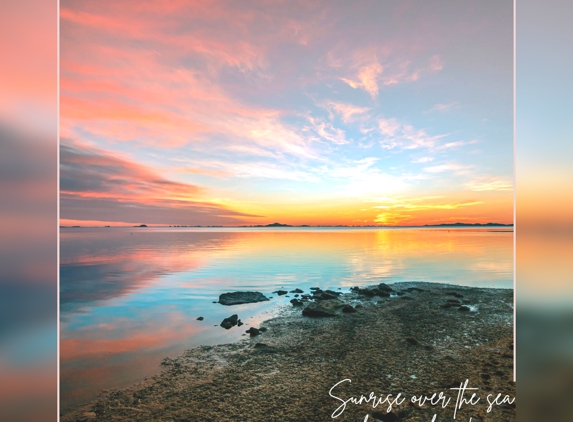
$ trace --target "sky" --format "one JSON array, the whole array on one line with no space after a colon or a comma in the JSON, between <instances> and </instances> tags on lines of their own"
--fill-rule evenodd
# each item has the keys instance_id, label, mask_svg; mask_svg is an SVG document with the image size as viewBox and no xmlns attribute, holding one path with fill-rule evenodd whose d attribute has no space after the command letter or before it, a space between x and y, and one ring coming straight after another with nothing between
<instances>
[{"instance_id":1,"label":"sky","mask_svg":"<svg viewBox=\"0 0 573 422\"><path fill-rule=\"evenodd\" d=\"M513 222L513 1L490 0L477 2L312 1L60 1L60 189L62 225L246 225L278 222L296 225L414 225L462 222Z\"/></svg>"}]
</instances>

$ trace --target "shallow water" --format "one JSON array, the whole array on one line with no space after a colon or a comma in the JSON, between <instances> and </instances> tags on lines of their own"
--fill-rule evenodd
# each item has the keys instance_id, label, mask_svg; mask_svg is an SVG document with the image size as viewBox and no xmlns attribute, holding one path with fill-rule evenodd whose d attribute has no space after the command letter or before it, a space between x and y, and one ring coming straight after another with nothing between
<instances>
[{"instance_id":1,"label":"shallow water","mask_svg":"<svg viewBox=\"0 0 573 422\"><path fill-rule=\"evenodd\" d=\"M193 346L225 343L238 339L250 325L256 326L273 315L278 304L286 304L294 297L277 297L272 291L300 288L307 292L312 286L348 291L350 286L405 281L439 282L479 287L513 288L513 232L506 229L306 229L106 228L61 228L60 271L61 331L61 409L90 401L103 389L126 387L158 371L160 361L167 356L174 357ZM213 303L221 293L238 290L256 290L273 297L270 301L229 307ZM236 313L247 325L227 331L218 326L222 319ZM204 316L203 322L195 319Z\"/></svg>"}]
</instances>

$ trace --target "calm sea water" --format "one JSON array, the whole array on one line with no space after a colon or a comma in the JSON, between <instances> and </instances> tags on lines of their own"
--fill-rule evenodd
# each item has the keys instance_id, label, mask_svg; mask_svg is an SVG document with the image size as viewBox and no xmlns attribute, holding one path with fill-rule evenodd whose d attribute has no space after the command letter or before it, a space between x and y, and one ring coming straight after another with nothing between
<instances>
[{"instance_id":1,"label":"calm sea water","mask_svg":"<svg viewBox=\"0 0 573 422\"><path fill-rule=\"evenodd\" d=\"M278 297L271 293L280 288L291 290L298 287L307 292L314 286L347 291L350 286L409 281L443 282L468 286L513 288L513 232L506 230L477 229L249 229L70 228L61 230L61 296L61 409L90 401L103 389L125 387L157 372L162 358L178 356L184 350L195 346L225 343L238 339L250 325L256 326L274 314L278 304L287 304L292 297ZM213 303L221 293L237 290L256 290L274 298L268 302L228 307ZM248 325L226 331L217 324L234 312ZM197 322L199 315L206 319Z\"/></svg>"}]
</instances>

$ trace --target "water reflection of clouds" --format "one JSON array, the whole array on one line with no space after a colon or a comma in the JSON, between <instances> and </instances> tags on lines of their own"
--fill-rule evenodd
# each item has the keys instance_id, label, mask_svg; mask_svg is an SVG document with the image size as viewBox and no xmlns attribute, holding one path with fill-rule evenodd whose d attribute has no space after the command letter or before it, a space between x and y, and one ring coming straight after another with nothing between
<instances>
[{"instance_id":1,"label":"water reflection of clouds","mask_svg":"<svg viewBox=\"0 0 573 422\"><path fill-rule=\"evenodd\" d=\"M62 304L61 356L62 362L62 403L76 403L90 399L102 388L125 386L155 372L162 357L179 355L183 349L203 344L223 343L240 339L245 330L236 328L227 331L218 326L222 319L236 312L246 324L256 325L271 316L277 304L289 305L290 298L271 294L279 288L292 289L298 287L307 292L310 287L334 288L405 280L438 281L471 285L495 284L504 287L512 287L512 234L502 235L485 232L463 232L396 230L258 232L254 231L187 231L149 230L138 232L132 229L96 229L62 235L62 265L61 274ZM257 290L274 298L267 302L228 307L213 303L220 293L231 290ZM195 320L199 316L206 318L202 322Z\"/></svg>"}]
</instances>

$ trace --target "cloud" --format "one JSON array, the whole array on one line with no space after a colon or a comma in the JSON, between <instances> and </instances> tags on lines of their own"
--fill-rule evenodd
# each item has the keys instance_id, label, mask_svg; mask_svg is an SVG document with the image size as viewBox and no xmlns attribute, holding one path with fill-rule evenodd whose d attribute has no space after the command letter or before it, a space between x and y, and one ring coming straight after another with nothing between
<instances>
[{"instance_id":1,"label":"cloud","mask_svg":"<svg viewBox=\"0 0 573 422\"><path fill-rule=\"evenodd\" d=\"M454 163L448 163L446 164L438 165L424 168L424 171L431 173L435 173L454 172L457 174L466 174L475 166L471 165L461 165Z\"/></svg>"},{"instance_id":2,"label":"cloud","mask_svg":"<svg viewBox=\"0 0 573 422\"><path fill-rule=\"evenodd\" d=\"M422 157L412 161L410 162L414 163L425 163L433 161L434 159L433 157L429 157L425 156L427 157Z\"/></svg>"},{"instance_id":3,"label":"cloud","mask_svg":"<svg viewBox=\"0 0 573 422\"><path fill-rule=\"evenodd\" d=\"M460 147L462 146L475 144L479 142L478 140L472 140L468 141L459 141L451 142L439 145L435 147L435 150L441 150Z\"/></svg>"},{"instance_id":4,"label":"cloud","mask_svg":"<svg viewBox=\"0 0 573 422\"><path fill-rule=\"evenodd\" d=\"M162 224L230 224L240 222L242 218L252 216L234 211L202 199L206 193L204 188L195 185L167 180L153 169L110 154L98 149L64 140L60 148L60 173L61 219L76 220Z\"/></svg>"},{"instance_id":5,"label":"cloud","mask_svg":"<svg viewBox=\"0 0 573 422\"><path fill-rule=\"evenodd\" d=\"M372 209L379 209L384 211L376 215L374 222L384 225L418 224L416 218L420 218L420 214L427 214L436 211L443 213L452 210L482 205L483 201L477 201L473 200L460 202L452 202L440 196L428 196L430 197L408 198L401 197L387 198L381 198L379 202L384 204L373 206Z\"/></svg>"},{"instance_id":6,"label":"cloud","mask_svg":"<svg viewBox=\"0 0 573 422\"><path fill-rule=\"evenodd\" d=\"M424 113L440 112L444 112L458 106L460 104L456 101L448 103L438 103L428 110L424 111Z\"/></svg>"},{"instance_id":7,"label":"cloud","mask_svg":"<svg viewBox=\"0 0 573 422\"><path fill-rule=\"evenodd\" d=\"M329 113L331 121L333 120L335 114L340 116L342 121L345 123L349 123L353 122L359 118L364 116L371 109L367 107L361 107L346 103L339 102L333 101L324 101L318 105L326 109Z\"/></svg>"},{"instance_id":8,"label":"cloud","mask_svg":"<svg viewBox=\"0 0 573 422\"><path fill-rule=\"evenodd\" d=\"M403 149L433 148L437 145L439 140L449 135L448 134L430 135L423 129L417 129L407 123L400 123L397 119L393 118L385 119L381 117L378 121L378 126L379 132L383 137L380 141L381 147L385 149L392 149L396 148Z\"/></svg>"},{"instance_id":9,"label":"cloud","mask_svg":"<svg viewBox=\"0 0 573 422\"><path fill-rule=\"evenodd\" d=\"M340 145L348 144L349 142L345 137L345 133L342 129L334 127L331 123L324 122L319 119L308 116L308 120L311 124L313 130L323 139L331 142L335 144Z\"/></svg>"},{"instance_id":10,"label":"cloud","mask_svg":"<svg viewBox=\"0 0 573 422\"><path fill-rule=\"evenodd\" d=\"M403 178L385 172L374 166L379 161L379 157L366 157L366 158L343 163L333 163L321 167L318 171L325 178L332 179L336 182L342 182L337 189L340 194L347 197L357 197L368 200L371 196L377 196L397 192L404 190L408 185L404 178Z\"/></svg>"},{"instance_id":11,"label":"cloud","mask_svg":"<svg viewBox=\"0 0 573 422\"><path fill-rule=\"evenodd\" d=\"M509 180L498 179L492 178L480 178L480 179L472 181L466 184L466 187L471 190L480 192L483 191L514 191L514 186L513 181Z\"/></svg>"},{"instance_id":12,"label":"cloud","mask_svg":"<svg viewBox=\"0 0 573 422\"><path fill-rule=\"evenodd\" d=\"M340 80L355 89L363 89L375 100L378 96L380 87L413 82L417 81L422 74L436 72L443 69L440 57L436 55L432 56L427 63L416 66L410 58L404 58L405 53L395 51L390 45L383 47L370 47L355 51L350 62L344 59L336 59L333 51L328 56L332 67L345 71L348 75L339 77Z\"/></svg>"},{"instance_id":13,"label":"cloud","mask_svg":"<svg viewBox=\"0 0 573 422\"><path fill-rule=\"evenodd\" d=\"M345 78L341 78L342 81L346 83L354 89L361 88L368 92L373 99L377 97L379 89L378 86L378 79L383 71L383 67L379 63L375 62L360 68L357 76L357 80L353 80Z\"/></svg>"}]
</instances>

